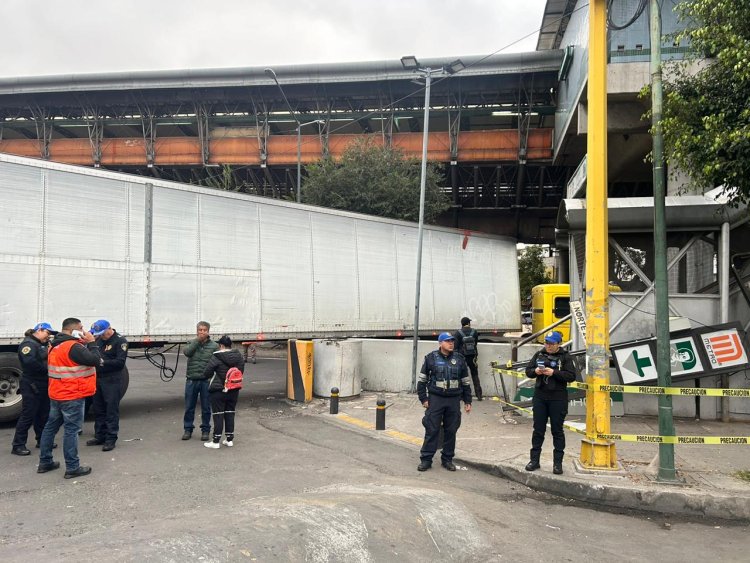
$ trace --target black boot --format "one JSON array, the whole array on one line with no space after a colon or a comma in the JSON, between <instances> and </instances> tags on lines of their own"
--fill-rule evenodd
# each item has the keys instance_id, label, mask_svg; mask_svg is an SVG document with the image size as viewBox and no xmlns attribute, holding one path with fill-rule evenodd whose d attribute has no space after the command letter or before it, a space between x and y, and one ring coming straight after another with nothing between
<instances>
[{"instance_id":1,"label":"black boot","mask_svg":"<svg viewBox=\"0 0 750 563\"><path fill-rule=\"evenodd\" d=\"M417 470L421 472L429 470L431 468L432 464L431 462L426 460L422 460L418 466Z\"/></svg>"},{"instance_id":2,"label":"black boot","mask_svg":"<svg viewBox=\"0 0 750 563\"><path fill-rule=\"evenodd\" d=\"M540 464L538 460L532 460L525 466L525 470L531 472L536 470L540 468Z\"/></svg>"}]
</instances>

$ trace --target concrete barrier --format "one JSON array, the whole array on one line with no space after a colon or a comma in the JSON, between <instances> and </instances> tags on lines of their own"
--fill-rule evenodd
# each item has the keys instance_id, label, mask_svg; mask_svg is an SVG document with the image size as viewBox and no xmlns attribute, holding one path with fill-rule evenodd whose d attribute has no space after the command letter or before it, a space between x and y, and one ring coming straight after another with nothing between
<instances>
[{"instance_id":1,"label":"concrete barrier","mask_svg":"<svg viewBox=\"0 0 750 563\"><path fill-rule=\"evenodd\" d=\"M412 358L413 342L408 340L360 339L362 343L361 366L362 389L367 391L390 392L410 391L412 383ZM486 397L502 393L500 382L489 365L491 361L508 362L511 354L511 345L504 343L479 343L478 365L480 381ZM438 348L435 341L420 341L418 347L418 362L417 371L419 371L425 355ZM519 351L520 360L529 359L540 346L523 346ZM515 393L518 380L507 376L506 388L510 397Z\"/></svg>"},{"instance_id":2,"label":"concrete barrier","mask_svg":"<svg viewBox=\"0 0 750 563\"><path fill-rule=\"evenodd\" d=\"M332 387L339 388L339 397L344 398L358 396L362 390L361 378L362 366L362 341L352 339L342 340L322 339L313 341L314 351L314 375L313 392L316 397L330 397Z\"/></svg>"}]
</instances>

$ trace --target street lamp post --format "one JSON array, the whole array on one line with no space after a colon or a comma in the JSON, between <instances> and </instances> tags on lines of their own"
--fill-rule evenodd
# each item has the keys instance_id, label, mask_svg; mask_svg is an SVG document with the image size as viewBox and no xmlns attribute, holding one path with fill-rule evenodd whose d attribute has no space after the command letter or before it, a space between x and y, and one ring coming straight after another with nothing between
<instances>
[{"instance_id":1,"label":"street lamp post","mask_svg":"<svg viewBox=\"0 0 750 563\"><path fill-rule=\"evenodd\" d=\"M277 78L275 71L271 68L264 69L265 74L271 78L276 84L289 110L292 117L297 125L296 127L297 139L297 174L296 199L299 204L301 201L301 127L315 123L324 123L324 121L319 119L304 123L300 123L296 113L289 102Z\"/></svg>"},{"instance_id":2,"label":"street lamp post","mask_svg":"<svg viewBox=\"0 0 750 563\"><path fill-rule=\"evenodd\" d=\"M414 323L412 369L412 392L416 392L419 331L419 323L421 288L421 271L423 242L424 212L426 189L427 152L429 133L429 115L432 74L454 74L466 67L458 60L437 69L421 66L415 56L405 56L400 59L404 69L420 73L425 79L425 90L423 138L420 184L420 196L418 230L417 255Z\"/></svg>"},{"instance_id":3,"label":"street lamp post","mask_svg":"<svg viewBox=\"0 0 750 563\"><path fill-rule=\"evenodd\" d=\"M298 120L296 129L297 133L297 202L301 204L301 128L306 125L317 123L324 123L323 120L318 119L300 124Z\"/></svg>"}]
</instances>

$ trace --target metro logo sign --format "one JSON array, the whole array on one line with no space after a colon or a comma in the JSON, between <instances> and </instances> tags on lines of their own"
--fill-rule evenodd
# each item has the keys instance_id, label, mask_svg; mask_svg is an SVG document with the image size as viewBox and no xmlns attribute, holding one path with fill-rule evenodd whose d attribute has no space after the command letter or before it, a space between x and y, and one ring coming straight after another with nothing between
<instances>
[{"instance_id":1,"label":"metro logo sign","mask_svg":"<svg viewBox=\"0 0 750 563\"><path fill-rule=\"evenodd\" d=\"M746 344L746 335L740 324L736 322L678 331L670 335L670 370L673 380L682 380L712 376L720 374L750 369L749 355ZM656 339L652 338L614 344L610 348L618 373L623 384L648 385L657 381L656 358L657 354Z\"/></svg>"},{"instance_id":2,"label":"metro logo sign","mask_svg":"<svg viewBox=\"0 0 750 563\"><path fill-rule=\"evenodd\" d=\"M710 363L713 368L721 368L742 365L748 363L748 359L737 330L730 329L702 334L701 339Z\"/></svg>"}]
</instances>

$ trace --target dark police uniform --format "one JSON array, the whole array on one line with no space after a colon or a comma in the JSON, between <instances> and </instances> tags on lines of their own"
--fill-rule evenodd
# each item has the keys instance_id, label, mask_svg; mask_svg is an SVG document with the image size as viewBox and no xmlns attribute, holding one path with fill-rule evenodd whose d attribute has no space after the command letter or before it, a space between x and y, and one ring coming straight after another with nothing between
<instances>
[{"instance_id":1,"label":"dark police uniform","mask_svg":"<svg viewBox=\"0 0 750 563\"><path fill-rule=\"evenodd\" d=\"M121 397L121 383L127 357L128 343L124 337L116 332L107 340L100 338L97 342L103 362L97 369L96 393L94 397L93 405L95 414L95 441L107 445L114 445L118 438L119 424L119 405Z\"/></svg>"},{"instance_id":2,"label":"dark police uniform","mask_svg":"<svg viewBox=\"0 0 750 563\"><path fill-rule=\"evenodd\" d=\"M28 436L28 431L33 425L37 443L38 443L50 412L50 403L48 393L48 370L47 366L48 346L37 339L33 335L29 335L23 340L18 349L18 356L23 373L20 382L20 393L23 398L22 411L17 424L12 444L13 450L25 450Z\"/></svg>"},{"instance_id":3,"label":"dark police uniform","mask_svg":"<svg viewBox=\"0 0 750 563\"><path fill-rule=\"evenodd\" d=\"M567 383L575 380L577 375L577 368L567 351L560 348L556 354L550 354L544 350L537 352L531 359L526 368L526 375L530 378L536 378L533 400L533 422L532 445L530 457L532 463L539 463L540 456L545 435L547 421L549 418L553 443L553 463L557 465L561 464L563 459L565 446L565 437L563 425L567 412L568 397L567 392ZM542 366L552 368L555 372L550 376L536 375L535 369Z\"/></svg>"},{"instance_id":4,"label":"dark police uniform","mask_svg":"<svg viewBox=\"0 0 750 563\"><path fill-rule=\"evenodd\" d=\"M455 452L456 433L461 423L460 402L462 398L467 405L472 403L470 381L467 365L462 355L455 351L446 357L437 350L425 356L417 387L418 396L421 403L430 400L422 421L425 431L425 438L419 457L424 462L431 464L437 449L441 423L444 429L444 441L440 460L444 464L452 462Z\"/></svg>"}]
</instances>

